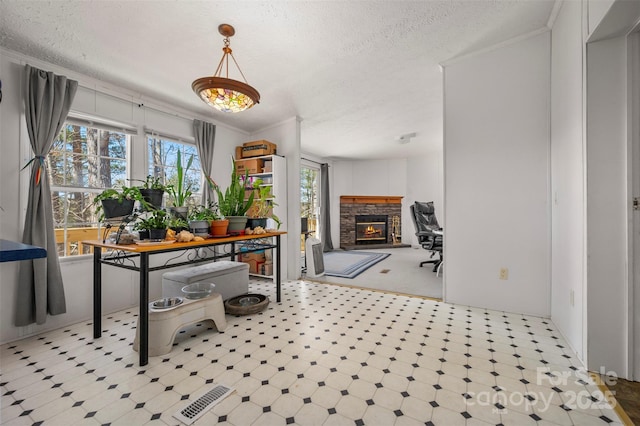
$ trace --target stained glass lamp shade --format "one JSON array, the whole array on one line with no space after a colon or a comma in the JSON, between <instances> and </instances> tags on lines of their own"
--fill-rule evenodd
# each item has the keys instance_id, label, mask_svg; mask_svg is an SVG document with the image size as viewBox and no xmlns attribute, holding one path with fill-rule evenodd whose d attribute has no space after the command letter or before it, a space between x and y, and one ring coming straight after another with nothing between
<instances>
[{"instance_id":1,"label":"stained glass lamp shade","mask_svg":"<svg viewBox=\"0 0 640 426\"><path fill-rule=\"evenodd\" d=\"M203 77L196 80L192 83L192 88L197 95L206 103L222 112L240 112L252 107L255 104L259 103L260 97L259 92L245 82L240 81L228 78L229 57L230 55L244 80L244 76L237 63L229 46L229 38L235 34L233 27L227 24L221 24L218 29L221 34L226 37L224 38L223 56L214 75L209 77ZM225 77L221 76L223 67L226 70Z\"/></svg>"},{"instance_id":2,"label":"stained glass lamp shade","mask_svg":"<svg viewBox=\"0 0 640 426\"><path fill-rule=\"evenodd\" d=\"M217 77L205 77L195 81L192 86L193 90L200 96L202 100L211 106L223 112L239 112L247 109L259 102L260 95L255 89L248 85L239 81Z\"/></svg>"}]
</instances>

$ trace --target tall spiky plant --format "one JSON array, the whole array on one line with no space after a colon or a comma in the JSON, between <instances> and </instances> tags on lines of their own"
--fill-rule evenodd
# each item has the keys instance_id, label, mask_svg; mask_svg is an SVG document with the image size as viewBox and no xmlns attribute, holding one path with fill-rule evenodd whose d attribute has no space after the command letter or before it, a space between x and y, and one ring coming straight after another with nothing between
<instances>
[{"instance_id":1,"label":"tall spiky plant","mask_svg":"<svg viewBox=\"0 0 640 426\"><path fill-rule=\"evenodd\" d=\"M232 164L231 183L223 193L221 189L211 178L207 176L208 182L215 191L217 195L219 209L221 214L226 217L233 216L244 216L253 203L254 197L253 191L245 201L245 187L249 177L247 171L243 177L236 173L236 164L232 157Z\"/></svg>"},{"instance_id":2,"label":"tall spiky plant","mask_svg":"<svg viewBox=\"0 0 640 426\"><path fill-rule=\"evenodd\" d=\"M166 188L173 201L174 207L184 207L188 198L192 196L191 183L184 182L187 176L187 174L194 160L194 155L192 154L188 160L186 167L183 168L180 148L178 149L176 162L177 180L176 185L170 185Z\"/></svg>"}]
</instances>

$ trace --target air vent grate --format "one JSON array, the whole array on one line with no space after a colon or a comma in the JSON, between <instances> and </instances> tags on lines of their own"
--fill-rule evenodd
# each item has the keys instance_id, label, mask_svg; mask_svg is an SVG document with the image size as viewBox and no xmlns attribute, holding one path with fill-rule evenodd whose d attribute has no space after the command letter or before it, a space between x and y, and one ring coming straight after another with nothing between
<instances>
[{"instance_id":1,"label":"air vent grate","mask_svg":"<svg viewBox=\"0 0 640 426\"><path fill-rule=\"evenodd\" d=\"M233 392L233 389L224 385L216 385L214 388L206 392L194 401L188 404L185 408L174 414L174 417L188 425L192 424L196 420L203 415L211 408L221 401L227 396Z\"/></svg>"}]
</instances>

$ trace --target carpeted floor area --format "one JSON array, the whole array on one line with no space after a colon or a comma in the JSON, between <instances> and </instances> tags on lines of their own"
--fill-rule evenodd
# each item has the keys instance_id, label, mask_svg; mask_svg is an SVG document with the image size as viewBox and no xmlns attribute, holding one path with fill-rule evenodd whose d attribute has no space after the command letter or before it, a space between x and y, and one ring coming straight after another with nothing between
<instances>
[{"instance_id":1,"label":"carpeted floor area","mask_svg":"<svg viewBox=\"0 0 640 426\"><path fill-rule=\"evenodd\" d=\"M379 290L442 299L442 275L438 276L432 271L432 265L419 266L420 262L429 259L429 253L421 248L402 247L400 248L367 250L367 252L384 253L392 254L352 279L328 276L326 275L312 280L317 281Z\"/></svg>"}]
</instances>

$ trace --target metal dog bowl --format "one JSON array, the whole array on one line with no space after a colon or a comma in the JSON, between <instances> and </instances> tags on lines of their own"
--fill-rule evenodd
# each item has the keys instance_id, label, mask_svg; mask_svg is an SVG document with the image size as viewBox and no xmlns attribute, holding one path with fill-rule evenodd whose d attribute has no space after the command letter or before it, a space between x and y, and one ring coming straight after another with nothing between
<instances>
[{"instance_id":1,"label":"metal dog bowl","mask_svg":"<svg viewBox=\"0 0 640 426\"><path fill-rule=\"evenodd\" d=\"M169 297L154 301L149 304L152 309L160 310L172 308L178 306L183 303L183 297Z\"/></svg>"},{"instance_id":2,"label":"metal dog bowl","mask_svg":"<svg viewBox=\"0 0 640 426\"><path fill-rule=\"evenodd\" d=\"M212 293L214 288L215 288L215 284L211 283L193 283L185 286L181 289L183 293L187 299L199 299L207 297Z\"/></svg>"}]
</instances>

